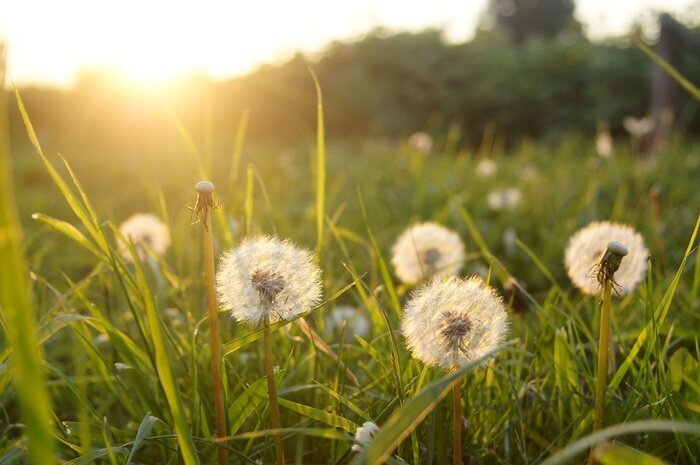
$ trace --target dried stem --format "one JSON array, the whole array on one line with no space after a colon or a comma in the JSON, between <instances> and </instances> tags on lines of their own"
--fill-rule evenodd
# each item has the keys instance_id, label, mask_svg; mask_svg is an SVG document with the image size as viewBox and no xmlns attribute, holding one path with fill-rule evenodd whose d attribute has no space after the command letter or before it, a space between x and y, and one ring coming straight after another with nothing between
<instances>
[{"instance_id":1,"label":"dried stem","mask_svg":"<svg viewBox=\"0 0 700 465\"><path fill-rule=\"evenodd\" d=\"M460 378L453 386L453 429L454 427L453 436L453 465L462 465L462 423L461 400L461 395L462 381Z\"/></svg>"},{"instance_id":2,"label":"dried stem","mask_svg":"<svg viewBox=\"0 0 700 465\"><path fill-rule=\"evenodd\" d=\"M211 193L203 192L198 189L199 194L197 203L199 207L198 218L204 226L203 243L204 249L208 299L208 308L210 323L212 378L215 409L217 438L223 438L227 437L225 418L225 411L221 370L221 359L218 318L218 312L215 288L215 273L210 209L215 206L211 200ZM218 448L218 465L228 465L228 449L221 443Z\"/></svg>"},{"instance_id":3,"label":"dried stem","mask_svg":"<svg viewBox=\"0 0 700 465\"><path fill-rule=\"evenodd\" d=\"M272 360L272 351L271 334L268 321L265 321L263 325L264 351L264 360L268 389L269 404L273 428L277 430L281 429L281 420L277 396ZM282 433L278 431L274 434L276 454L276 461L277 465L284 465L285 461L284 456L284 450L283 446Z\"/></svg>"}]
</instances>

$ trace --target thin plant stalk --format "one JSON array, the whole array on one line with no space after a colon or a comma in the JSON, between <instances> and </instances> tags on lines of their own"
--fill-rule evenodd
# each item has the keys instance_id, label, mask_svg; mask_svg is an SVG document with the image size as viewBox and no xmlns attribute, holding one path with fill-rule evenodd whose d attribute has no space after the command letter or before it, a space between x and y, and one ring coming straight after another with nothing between
<instances>
[{"instance_id":1,"label":"thin plant stalk","mask_svg":"<svg viewBox=\"0 0 700 465\"><path fill-rule=\"evenodd\" d=\"M601 304L601 314L598 357L596 398L593 429L594 432L599 430L603 427L603 422L605 399L605 392L607 385L608 359L610 327L610 320L612 293L612 280L606 280L604 284L603 298Z\"/></svg>"},{"instance_id":2,"label":"thin plant stalk","mask_svg":"<svg viewBox=\"0 0 700 465\"><path fill-rule=\"evenodd\" d=\"M216 207L210 195L214 188L212 183L204 181L197 184L198 197L195 209L198 219L204 226L203 242L204 252L210 326L211 352L212 376L217 440L226 437L225 411L221 370L221 348L216 291L215 290L215 273L211 217L210 209ZM218 448L218 465L228 465L228 450L221 443Z\"/></svg>"},{"instance_id":3,"label":"thin plant stalk","mask_svg":"<svg viewBox=\"0 0 700 465\"><path fill-rule=\"evenodd\" d=\"M268 389L269 406L270 410L273 429L277 430L281 429L281 419L277 397L276 386L272 361L272 350L271 333L268 322L266 320L263 325L264 353L264 360ZM284 465L285 461L282 434L279 430L274 433L276 456L276 461L277 465Z\"/></svg>"},{"instance_id":4,"label":"thin plant stalk","mask_svg":"<svg viewBox=\"0 0 700 465\"><path fill-rule=\"evenodd\" d=\"M462 382L461 378L452 386L453 394L453 408L454 412L453 419L453 465L462 465L462 425L461 402L461 394Z\"/></svg>"}]
</instances>

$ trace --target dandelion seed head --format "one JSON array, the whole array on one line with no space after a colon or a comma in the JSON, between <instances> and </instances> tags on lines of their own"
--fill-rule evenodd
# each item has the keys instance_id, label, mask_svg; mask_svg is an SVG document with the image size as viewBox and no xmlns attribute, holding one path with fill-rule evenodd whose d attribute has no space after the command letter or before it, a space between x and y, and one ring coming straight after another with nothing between
<instances>
[{"instance_id":1,"label":"dandelion seed head","mask_svg":"<svg viewBox=\"0 0 700 465\"><path fill-rule=\"evenodd\" d=\"M366 312L363 308L344 305L331 308L326 314L326 327L329 332L339 330L346 323L345 335L348 340L354 340L354 335L366 338L369 333L370 327L370 322Z\"/></svg>"},{"instance_id":2,"label":"dandelion seed head","mask_svg":"<svg viewBox=\"0 0 700 465\"><path fill-rule=\"evenodd\" d=\"M625 295L633 291L645 277L649 252L641 235L632 228L626 225L604 221L592 223L580 230L571 237L566 250L564 259L567 273L573 284L583 292L590 295L597 295L600 291L600 286L594 275L594 270L601 260L611 241L616 242L628 251L614 275L614 280L619 286L619 295ZM613 243L613 248L620 248Z\"/></svg>"},{"instance_id":3,"label":"dandelion seed head","mask_svg":"<svg viewBox=\"0 0 700 465\"><path fill-rule=\"evenodd\" d=\"M495 211L515 209L521 202L522 198L522 192L517 187L509 187L492 191L487 197L487 202L490 208Z\"/></svg>"},{"instance_id":4,"label":"dandelion seed head","mask_svg":"<svg viewBox=\"0 0 700 465\"><path fill-rule=\"evenodd\" d=\"M496 163L493 159L489 158L482 158L477 164L475 170L476 176L482 178L489 178L494 176L498 172L498 167Z\"/></svg>"},{"instance_id":5,"label":"dandelion seed head","mask_svg":"<svg viewBox=\"0 0 700 465\"><path fill-rule=\"evenodd\" d=\"M646 135L652 131L654 127L654 122L653 117L649 116L642 118L637 118L632 116L628 116L623 119L623 125L625 129L629 132L631 136L636 137L642 137Z\"/></svg>"},{"instance_id":6,"label":"dandelion seed head","mask_svg":"<svg viewBox=\"0 0 700 465\"><path fill-rule=\"evenodd\" d=\"M266 321L270 323L290 319L313 308L321 300L321 271L312 261L312 253L308 250L297 248L289 242L271 237L260 237L253 239L244 239L239 245L224 253L218 267L217 280L217 289L220 301L236 320L243 321L258 325Z\"/></svg>"},{"instance_id":7,"label":"dandelion seed head","mask_svg":"<svg viewBox=\"0 0 700 465\"><path fill-rule=\"evenodd\" d=\"M414 150L421 153L425 154L429 153L432 149L433 145L433 139L431 135L425 132L421 131L420 132L416 132L410 135L408 139L408 145Z\"/></svg>"},{"instance_id":8,"label":"dandelion seed head","mask_svg":"<svg viewBox=\"0 0 700 465\"><path fill-rule=\"evenodd\" d=\"M427 222L410 226L400 235L392 249L392 262L397 276L403 283L414 284L428 277L442 277L456 275L461 268L464 258L464 245L456 233L436 223Z\"/></svg>"},{"instance_id":9,"label":"dandelion seed head","mask_svg":"<svg viewBox=\"0 0 700 465\"><path fill-rule=\"evenodd\" d=\"M148 256L143 246L146 246L153 250L157 255L163 255L171 243L170 233L168 228L157 216L150 214L138 213L131 216L119 226L119 230L124 237L133 243L136 248L139 259L143 261ZM132 261L133 258L126 244L119 239L118 250L121 256L127 261Z\"/></svg>"},{"instance_id":10,"label":"dandelion seed head","mask_svg":"<svg viewBox=\"0 0 700 465\"><path fill-rule=\"evenodd\" d=\"M374 423L370 421L367 421L356 430L355 436L354 443L350 449L354 452L361 452L371 441L376 435L379 431L378 426Z\"/></svg>"},{"instance_id":11,"label":"dandelion seed head","mask_svg":"<svg viewBox=\"0 0 700 465\"><path fill-rule=\"evenodd\" d=\"M492 287L486 285L480 277L473 277L465 279L452 277L441 280L435 280L416 291L410 298L404 309L401 329L409 349L415 357L427 364L451 369L467 363L482 356L502 343L508 332L508 323L507 314L503 300Z\"/></svg>"},{"instance_id":12,"label":"dandelion seed head","mask_svg":"<svg viewBox=\"0 0 700 465\"><path fill-rule=\"evenodd\" d=\"M614 145L612 136L607 126L608 125L599 125L595 140L595 143L597 154L603 158L609 158L612 156L614 149Z\"/></svg>"}]
</instances>

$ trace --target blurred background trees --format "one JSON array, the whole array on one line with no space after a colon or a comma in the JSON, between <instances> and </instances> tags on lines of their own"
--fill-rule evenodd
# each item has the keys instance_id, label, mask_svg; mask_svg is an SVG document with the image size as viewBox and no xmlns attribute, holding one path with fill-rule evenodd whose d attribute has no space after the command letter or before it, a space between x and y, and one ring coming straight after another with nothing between
<instances>
[{"instance_id":1,"label":"blurred background trees","mask_svg":"<svg viewBox=\"0 0 700 465\"><path fill-rule=\"evenodd\" d=\"M333 139L362 141L369 138L401 136L420 129L443 135L451 127L461 128L463 146L477 146L487 131L495 132L507 145L525 139L556 140L568 134L593 135L600 120L609 122L612 133L622 133L622 119L627 115L643 116L650 109L652 63L626 39L593 42L586 39L572 17L572 3L566 0L492 0L488 13L493 16L493 28L480 30L469 43L447 44L439 30L392 33L380 28L354 41L331 43L320 56L296 55L285 63L261 67L247 75L220 81L197 75L173 84L162 98L147 90L137 91L103 73L84 73L72 89L25 88L21 89L32 118L46 143L62 149L87 146L96 151L108 149L117 153L123 146L149 152L166 144L181 144L172 137L172 124L164 112L163 100L182 118L199 142L220 140L229 145L239 118L245 109L251 111L247 142L270 143L308 142L314 140L316 103L315 92L308 70L309 65L317 72L323 89L328 136ZM674 128L689 134L699 131L698 105L683 94ZM686 53L684 72L691 81L700 79L699 57ZM12 117L14 134L24 141L17 112Z\"/></svg>"}]
</instances>

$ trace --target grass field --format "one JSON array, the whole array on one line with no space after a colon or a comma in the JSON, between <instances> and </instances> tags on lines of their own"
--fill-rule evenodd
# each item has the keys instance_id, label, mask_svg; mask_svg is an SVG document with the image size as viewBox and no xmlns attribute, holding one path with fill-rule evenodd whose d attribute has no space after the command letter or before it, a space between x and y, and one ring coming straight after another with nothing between
<instances>
[{"instance_id":1,"label":"grass field","mask_svg":"<svg viewBox=\"0 0 700 465\"><path fill-rule=\"evenodd\" d=\"M457 151L453 140L439 141L429 155L417 152L401 141L384 144L330 144L321 157L312 143L284 150L246 148L237 166L232 143L207 152L180 131L178 149L150 154L103 154L104 147L60 148L76 178L53 152L45 152L46 165L26 140L13 140L14 190L24 234L25 262L17 254L19 242L3 248L3 264L16 263L21 282L23 262L31 272L31 291L5 281L6 297L17 294L13 313L3 300L3 326L14 345L3 344L0 377L2 410L0 463L40 463L41 449L61 463L147 464L216 463L209 335L201 225L191 225L196 182L205 177L213 180L221 206L212 216L216 257L246 235L273 234L314 250L323 274L324 304L300 320L277 326L272 335L287 464L374 463L383 457L392 463L451 464L452 410L449 386L461 377L465 464L581 463L592 445L599 445L600 463L699 463L700 454L700 262L697 258L697 223L700 210L700 145L675 139L664 152L653 158L634 158L622 140L611 159L600 158L588 138L569 138L552 147L526 143L506 152L488 143L479 151ZM399 332L402 305L414 288L397 282L389 261L392 243L407 226L416 221L434 221L459 232L467 251L461 275L481 274L506 297L512 328L503 350L484 368L467 366L454 375L412 359ZM605 429L591 437L598 347L598 298L583 295L569 284L562 260L570 235L594 220L611 220L631 225L642 233L652 256L646 281L634 292L613 302L615 353L605 413ZM236 323L222 312L223 366L230 463L275 463L260 329ZM117 254L115 226L135 212L153 212L171 228L172 244L165 255L129 265ZM381 432L360 456L350 451L355 430L366 421L376 422ZM493 190L519 188L521 201L511 208L494 209L487 201ZM51 409L33 416L19 416L23 397L50 400ZM356 309L345 325L335 323L334 316L342 305ZM477 165L488 157L498 168L492 176L478 175ZM15 208L6 196L4 212ZM361 336L355 333L364 322L368 328ZM36 362L36 345L44 358Z\"/></svg>"}]
</instances>

